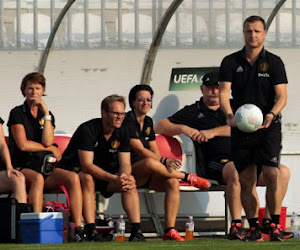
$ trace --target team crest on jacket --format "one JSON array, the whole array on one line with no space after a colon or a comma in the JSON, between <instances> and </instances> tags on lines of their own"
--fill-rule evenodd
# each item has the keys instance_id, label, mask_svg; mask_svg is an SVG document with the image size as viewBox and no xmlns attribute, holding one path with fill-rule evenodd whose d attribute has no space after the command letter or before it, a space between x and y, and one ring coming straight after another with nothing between
<instances>
[{"instance_id":1,"label":"team crest on jacket","mask_svg":"<svg viewBox=\"0 0 300 250\"><path fill-rule=\"evenodd\" d=\"M260 64L260 68L262 72L267 72L269 68L269 63L265 62L264 62Z\"/></svg>"},{"instance_id":2,"label":"team crest on jacket","mask_svg":"<svg viewBox=\"0 0 300 250\"><path fill-rule=\"evenodd\" d=\"M112 149L116 149L120 146L120 142L117 140L113 140L115 141L112 141L111 145Z\"/></svg>"},{"instance_id":3,"label":"team crest on jacket","mask_svg":"<svg viewBox=\"0 0 300 250\"><path fill-rule=\"evenodd\" d=\"M147 127L147 129L145 131L146 135L149 136L151 131L151 127Z\"/></svg>"}]
</instances>

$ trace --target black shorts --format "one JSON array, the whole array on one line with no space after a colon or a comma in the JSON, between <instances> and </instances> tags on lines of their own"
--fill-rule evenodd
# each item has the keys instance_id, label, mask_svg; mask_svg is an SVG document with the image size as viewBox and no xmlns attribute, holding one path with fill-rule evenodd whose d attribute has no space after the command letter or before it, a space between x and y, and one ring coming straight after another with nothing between
<instances>
[{"instance_id":1,"label":"black shorts","mask_svg":"<svg viewBox=\"0 0 300 250\"><path fill-rule=\"evenodd\" d=\"M95 191L99 191L103 196L103 197L107 198L111 197L114 193L113 192L109 192L108 193L107 188L109 184L109 182L97 179L95 181Z\"/></svg>"},{"instance_id":2,"label":"black shorts","mask_svg":"<svg viewBox=\"0 0 300 250\"><path fill-rule=\"evenodd\" d=\"M62 164L60 161L57 165L57 168L59 168L70 171L78 173L82 170L81 169L80 167L74 167L70 165L66 164Z\"/></svg>"},{"instance_id":3,"label":"black shorts","mask_svg":"<svg viewBox=\"0 0 300 250\"><path fill-rule=\"evenodd\" d=\"M227 159L222 159L224 160L215 161L211 161L205 168L205 176L203 176L207 179L209 179L217 181L220 185L224 185L222 171L223 173L223 169L226 163L230 161Z\"/></svg>"},{"instance_id":4,"label":"black shorts","mask_svg":"<svg viewBox=\"0 0 300 250\"><path fill-rule=\"evenodd\" d=\"M274 167L279 167L280 163L280 152L282 148L281 142L282 138L281 131L281 123L279 119L277 121L273 122L269 128L265 129L260 129L253 133L244 133L236 128L232 128L231 133L231 145L232 159L238 172L242 172L245 168L251 164L260 165L264 165Z\"/></svg>"}]
</instances>

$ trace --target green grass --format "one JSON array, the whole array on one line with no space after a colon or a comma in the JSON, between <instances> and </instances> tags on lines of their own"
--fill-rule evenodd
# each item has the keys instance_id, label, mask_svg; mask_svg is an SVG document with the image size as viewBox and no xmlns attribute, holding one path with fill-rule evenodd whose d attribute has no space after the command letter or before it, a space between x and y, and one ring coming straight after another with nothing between
<instances>
[{"instance_id":1,"label":"green grass","mask_svg":"<svg viewBox=\"0 0 300 250\"><path fill-rule=\"evenodd\" d=\"M265 250L296 249L300 249L300 239L289 239L282 242L271 242L267 240L263 242L251 242L231 241L221 238L202 237L198 238L198 237L191 241L181 242L167 241L163 241L160 239L155 240L153 239L148 239L148 241L144 243L116 242L94 243L76 243L54 244L0 244L0 250L20 249L25 250L40 249L44 250L49 249L53 250L60 249L74 249L87 250L92 249L111 250L115 249L120 250L135 249L142 249L144 250L149 249L153 250L162 249L197 249L206 250L225 249L232 250L236 249L241 250L245 249L248 250Z\"/></svg>"}]
</instances>

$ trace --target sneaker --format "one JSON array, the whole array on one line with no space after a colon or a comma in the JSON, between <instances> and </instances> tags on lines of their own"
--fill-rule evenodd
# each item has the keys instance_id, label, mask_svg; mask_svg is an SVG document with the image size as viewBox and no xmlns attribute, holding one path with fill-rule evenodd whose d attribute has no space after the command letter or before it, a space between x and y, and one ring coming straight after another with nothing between
<instances>
[{"instance_id":1,"label":"sneaker","mask_svg":"<svg viewBox=\"0 0 300 250\"><path fill-rule=\"evenodd\" d=\"M271 226L270 224L272 231L271 230L270 240L273 241L283 241L284 239L283 240L283 235L282 231L281 226L280 224L271 223Z\"/></svg>"},{"instance_id":2,"label":"sneaker","mask_svg":"<svg viewBox=\"0 0 300 250\"><path fill-rule=\"evenodd\" d=\"M254 227L253 227L248 230L247 231L245 237L242 239L245 241L255 241L259 242L263 241L263 238L261 234L260 227L258 226Z\"/></svg>"},{"instance_id":3,"label":"sneaker","mask_svg":"<svg viewBox=\"0 0 300 250\"><path fill-rule=\"evenodd\" d=\"M290 232L282 231L283 237L285 239L293 238L294 237L294 233L292 232Z\"/></svg>"},{"instance_id":4,"label":"sneaker","mask_svg":"<svg viewBox=\"0 0 300 250\"><path fill-rule=\"evenodd\" d=\"M101 242L106 240L102 237L101 233L100 235L96 229L94 229L91 233L87 233L87 237L86 235L87 241L96 242Z\"/></svg>"},{"instance_id":5,"label":"sneaker","mask_svg":"<svg viewBox=\"0 0 300 250\"><path fill-rule=\"evenodd\" d=\"M240 223L232 223L230 228L230 232L227 236L227 239L230 240L243 240L242 231L242 224Z\"/></svg>"},{"instance_id":6,"label":"sneaker","mask_svg":"<svg viewBox=\"0 0 300 250\"><path fill-rule=\"evenodd\" d=\"M271 233L272 233L272 229L270 224L266 224L268 225L262 227L261 230L262 235L264 239L270 239ZM294 233L292 232L290 232L282 231L283 239L287 239L292 238L294 237Z\"/></svg>"},{"instance_id":7,"label":"sneaker","mask_svg":"<svg viewBox=\"0 0 300 250\"><path fill-rule=\"evenodd\" d=\"M145 242L146 240L141 231L139 230L138 232L133 234L132 232L130 236L129 238L129 241L132 242Z\"/></svg>"},{"instance_id":8,"label":"sneaker","mask_svg":"<svg viewBox=\"0 0 300 250\"><path fill-rule=\"evenodd\" d=\"M75 228L75 232L74 241L77 242L83 242L87 241L85 239L84 231L83 228L81 228L80 226Z\"/></svg>"},{"instance_id":9,"label":"sneaker","mask_svg":"<svg viewBox=\"0 0 300 250\"><path fill-rule=\"evenodd\" d=\"M172 240L179 241L183 241L185 240L181 237L176 229L171 229L171 230L164 234L163 236L163 240Z\"/></svg>"},{"instance_id":10,"label":"sneaker","mask_svg":"<svg viewBox=\"0 0 300 250\"><path fill-rule=\"evenodd\" d=\"M211 185L209 181L207 179L199 177L195 174L189 174L187 180L191 185L200 189L200 190L204 190L210 187Z\"/></svg>"}]
</instances>

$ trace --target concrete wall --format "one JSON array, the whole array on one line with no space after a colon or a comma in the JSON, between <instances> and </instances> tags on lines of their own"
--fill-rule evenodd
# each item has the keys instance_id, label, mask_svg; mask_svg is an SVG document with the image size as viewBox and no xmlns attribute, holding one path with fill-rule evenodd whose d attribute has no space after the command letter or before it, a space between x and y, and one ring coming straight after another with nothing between
<instances>
[{"instance_id":1,"label":"concrete wall","mask_svg":"<svg viewBox=\"0 0 300 250\"><path fill-rule=\"evenodd\" d=\"M146 51L142 50L67 50L51 52L46 67L45 74L47 81L47 87L46 91L48 95L45 99L56 118L56 133L73 133L79 124L100 114L100 102L105 96L115 93L127 96L129 90L132 85L139 83ZM150 114L155 121L170 115L187 104L192 103L199 98L200 92L179 91L175 92L168 92L171 69L175 67L199 67L218 66L224 56L232 52L232 50L163 50L158 52L156 62L154 66L151 85L155 92L153 108ZM292 174L290 185L284 203L288 208L288 214L295 210L300 214L300 196L296 194L300 187L299 181L300 171L298 167L300 147L298 142L300 138L300 122L299 109L300 101L298 97L300 88L297 84L300 66L300 49L278 49L271 52L279 55L283 60L286 66L289 81L288 88L289 97L288 104L283 113L283 153L298 155L283 155L282 162L290 167ZM1 77L0 91L1 95L0 101L1 109L0 116L7 122L10 110L15 106L21 104L24 100L19 89L21 80L26 73L36 70L40 57L40 51L1 51L0 73ZM187 194L181 199L192 199L196 201L189 211L182 204L180 213L207 213L219 215L224 212L222 208L223 198L218 195L216 199L211 195ZM260 189L260 195L262 202L264 199L264 189ZM185 146L189 151L191 147L188 140L185 140ZM108 209L114 208L114 199L110 199L113 206L107 205ZM160 197L158 198L160 210L162 210ZM4 124L5 135L8 129Z\"/></svg>"}]
</instances>

